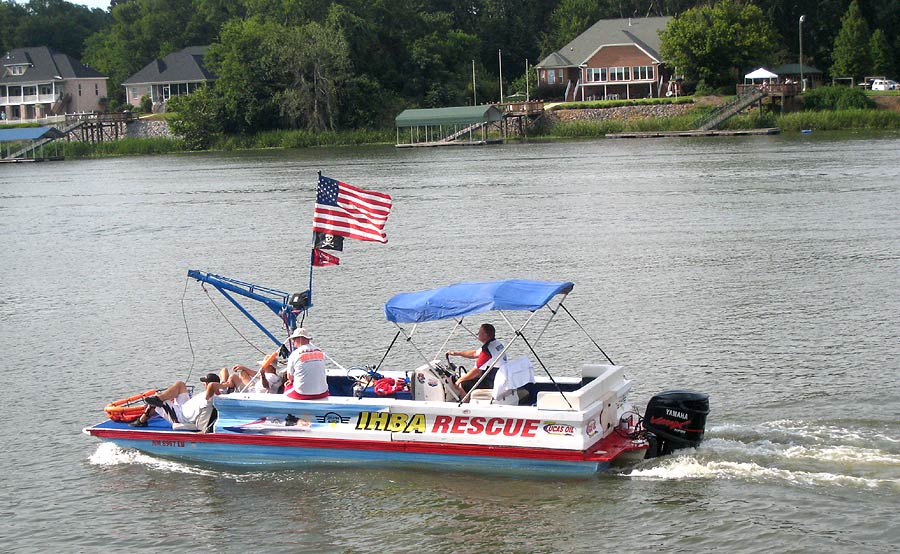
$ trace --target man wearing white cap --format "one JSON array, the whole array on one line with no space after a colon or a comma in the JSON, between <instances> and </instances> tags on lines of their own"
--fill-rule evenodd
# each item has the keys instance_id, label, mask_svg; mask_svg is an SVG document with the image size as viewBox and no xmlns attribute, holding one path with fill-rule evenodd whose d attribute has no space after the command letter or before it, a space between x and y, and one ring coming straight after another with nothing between
<instances>
[{"instance_id":1,"label":"man wearing white cap","mask_svg":"<svg viewBox=\"0 0 900 554\"><path fill-rule=\"evenodd\" d=\"M326 370L324 353L311 342L312 334L304 328L299 327L290 336L291 343L294 349L290 355L287 362L288 375L292 382L291 386L285 388L285 395L292 399L307 400L326 398L329 394L326 375Z\"/></svg>"}]
</instances>

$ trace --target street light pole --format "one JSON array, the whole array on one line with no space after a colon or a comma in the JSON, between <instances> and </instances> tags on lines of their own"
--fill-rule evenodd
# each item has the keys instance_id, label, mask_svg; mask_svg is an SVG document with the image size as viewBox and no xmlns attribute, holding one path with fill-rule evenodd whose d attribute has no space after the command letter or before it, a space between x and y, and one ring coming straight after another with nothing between
<instances>
[{"instance_id":1,"label":"street light pole","mask_svg":"<svg viewBox=\"0 0 900 554\"><path fill-rule=\"evenodd\" d=\"M799 30L799 54L800 76L801 92L805 92L805 84L803 76L803 68L802 33L802 26L805 20L805 15L800 15L798 26Z\"/></svg>"}]
</instances>

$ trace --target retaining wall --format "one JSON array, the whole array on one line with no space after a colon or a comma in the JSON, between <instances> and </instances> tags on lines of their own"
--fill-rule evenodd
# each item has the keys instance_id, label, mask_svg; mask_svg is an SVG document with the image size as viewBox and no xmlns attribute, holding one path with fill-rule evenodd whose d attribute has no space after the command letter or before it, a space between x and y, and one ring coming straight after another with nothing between
<instances>
[{"instance_id":1,"label":"retaining wall","mask_svg":"<svg viewBox=\"0 0 900 554\"><path fill-rule=\"evenodd\" d=\"M173 134L170 130L167 122L160 120L136 120L127 124L126 135L127 138L174 138Z\"/></svg>"},{"instance_id":2,"label":"retaining wall","mask_svg":"<svg viewBox=\"0 0 900 554\"><path fill-rule=\"evenodd\" d=\"M604 121L609 120L631 120L649 118L673 117L684 115L694 108L694 104L663 104L659 105L648 105L626 106L596 109L565 109L549 111L547 115L554 122L564 122L586 120Z\"/></svg>"}]
</instances>

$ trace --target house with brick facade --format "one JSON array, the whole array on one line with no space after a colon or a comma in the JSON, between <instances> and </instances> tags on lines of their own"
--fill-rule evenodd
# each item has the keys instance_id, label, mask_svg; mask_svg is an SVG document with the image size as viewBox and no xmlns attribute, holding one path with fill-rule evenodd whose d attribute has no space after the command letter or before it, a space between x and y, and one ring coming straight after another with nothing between
<instances>
[{"instance_id":1,"label":"house with brick facade","mask_svg":"<svg viewBox=\"0 0 900 554\"><path fill-rule=\"evenodd\" d=\"M600 20L561 49L552 53L536 65L538 87L554 87L565 90L565 101L579 101L603 99L623 99L665 96L669 74L662 61L659 51L660 40L659 33L671 21L671 17L635 18Z\"/></svg>"}]
</instances>

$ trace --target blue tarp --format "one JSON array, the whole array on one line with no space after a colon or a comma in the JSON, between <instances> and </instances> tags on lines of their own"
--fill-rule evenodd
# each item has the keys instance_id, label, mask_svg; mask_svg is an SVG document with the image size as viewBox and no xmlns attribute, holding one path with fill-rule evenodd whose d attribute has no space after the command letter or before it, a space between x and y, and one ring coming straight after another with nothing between
<instances>
[{"instance_id":1,"label":"blue tarp","mask_svg":"<svg viewBox=\"0 0 900 554\"><path fill-rule=\"evenodd\" d=\"M466 316L492 310L521 310L534 311L544 306L557 294L570 292L575 285L570 282L553 282L522 280L506 280L504 281L461 283L427 291L399 294L390 299L385 305L384 309L386 320L398 323L418 323Z\"/></svg>"},{"instance_id":2,"label":"blue tarp","mask_svg":"<svg viewBox=\"0 0 900 554\"><path fill-rule=\"evenodd\" d=\"M54 127L24 127L22 128L0 129L0 142L13 142L38 140L45 137L52 138L58 138L66 135Z\"/></svg>"}]
</instances>

